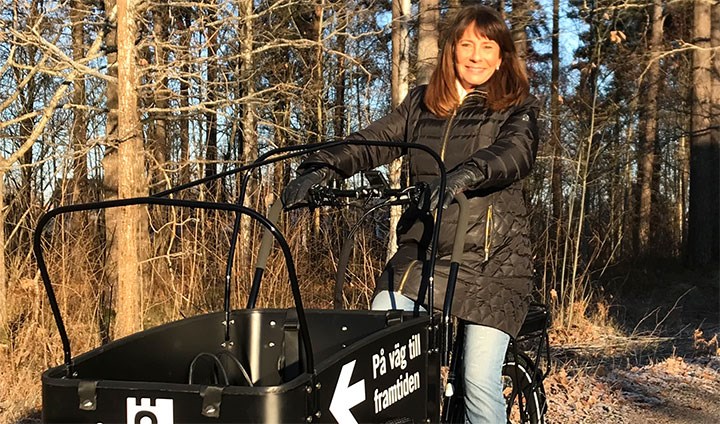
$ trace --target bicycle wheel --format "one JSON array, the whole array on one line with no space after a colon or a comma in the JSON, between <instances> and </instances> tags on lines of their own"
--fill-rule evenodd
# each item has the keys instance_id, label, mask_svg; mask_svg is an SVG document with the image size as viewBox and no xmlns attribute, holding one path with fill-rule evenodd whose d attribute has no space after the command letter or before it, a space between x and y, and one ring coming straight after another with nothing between
<instances>
[{"instance_id":1,"label":"bicycle wheel","mask_svg":"<svg viewBox=\"0 0 720 424\"><path fill-rule=\"evenodd\" d=\"M520 352L516 356L509 352L502 370L503 388L507 408L508 422L513 423L545 424L544 416L547 408L545 392L542 383L542 377L539 372L536 374L534 365L528 356ZM535 384L533 384L533 376L535 376Z\"/></svg>"}]
</instances>

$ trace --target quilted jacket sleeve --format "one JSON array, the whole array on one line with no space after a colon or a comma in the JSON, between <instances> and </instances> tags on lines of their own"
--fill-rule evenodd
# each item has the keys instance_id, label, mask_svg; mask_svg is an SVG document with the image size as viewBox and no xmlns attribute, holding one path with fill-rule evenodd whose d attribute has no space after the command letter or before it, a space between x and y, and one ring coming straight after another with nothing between
<instances>
[{"instance_id":1,"label":"quilted jacket sleeve","mask_svg":"<svg viewBox=\"0 0 720 424\"><path fill-rule=\"evenodd\" d=\"M474 189L488 188L505 186L522 179L530 173L536 157L538 146L538 134L537 119L539 107L539 102L534 96L530 96L521 105L516 108L502 125L493 144L474 153L471 159L484 175L484 180L477 185Z\"/></svg>"},{"instance_id":2,"label":"quilted jacket sleeve","mask_svg":"<svg viewBox=\"0 0 720 424\"><path fill-rule=\"evenodd\" d=\"M389 163L405 153L405 149L393 147L352 145L344 143L329 149L321 150L312 154L302 163L298 169L327 166L332 168L343 177L348 177L358 172ZM410 92L399 106L382 118L372 123L367 127L348 136L345 140L365 140L402 142L409 139L408 131L413 131L409 124L413 115L417 113L419 102L422 98L422 88L418 87Z\"/></svg>"}]
</instances>

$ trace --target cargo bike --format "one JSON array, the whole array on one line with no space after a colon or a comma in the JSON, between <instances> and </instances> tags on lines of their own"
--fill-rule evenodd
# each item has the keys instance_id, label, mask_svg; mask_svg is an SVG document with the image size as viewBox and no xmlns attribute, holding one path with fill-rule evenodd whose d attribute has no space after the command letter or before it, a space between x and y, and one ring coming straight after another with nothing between
<instances>
[{"instance_id":1,"label":"cargo bike","mask_svg":"<svg viewBox=\"0 0 720 424\"><path fill-rule=\"evenodd\" d=\"M170 195L213 179L243 173L241 200L250 177L260 167L339 144L335 142L275 149L259 157L254 163L147 197L63 206L49 211L39 220L34 237L34 252L63 346L64 363L42 373L42 418L44 422L141 423L371 423L463 422L462 386L453 378L461 372L462 362L460 351L463 325L452 320L448 298L442 309L434 306L431 272L422 279L429 286L427 304L433 312L345 310L336 301L336 310L305 309L289 245L274 223L283 209L278 201L266 216L243 205L174 199ZM81 211L121 207L131 205L151 205L224 211L236 217L229 249L224 291L224 310L173 321L111 342L74 357L43 254L43 232L56 216ZM544 306L532 307L518 341L511 342L503 371L509 415L519 422L544 422L545 401L540 364L544 353L548 357L547 328L549 317ZM251 217L265 229L247 305L242 309L232 309L230 302L232 263L242 214ZM265 263L274 242L279 247L286 266L294 307L287 309L256 309ZM314 206L336 204L340 198L378 198L377 207L416 201L423 187L391 190L378 181L378 174L370 174L371 186L352 190L314 189ZM426 146L374 141L343 142L347 143L422 149L439 163L443 194L445 170L438 155ZM336 299L340 298L350 243L346 241L336 279ZM457 269L463 231L458 231L448 287L453 283L453 266ZM518 346L520 338L534 339L536 348L533 360ZM439 230L437 224L433 229L429 269L433 270ZM442 210L438 210L434 220L440 222ZM464 196L456 198L462 206Z\"/></svg>"}]
</instances>

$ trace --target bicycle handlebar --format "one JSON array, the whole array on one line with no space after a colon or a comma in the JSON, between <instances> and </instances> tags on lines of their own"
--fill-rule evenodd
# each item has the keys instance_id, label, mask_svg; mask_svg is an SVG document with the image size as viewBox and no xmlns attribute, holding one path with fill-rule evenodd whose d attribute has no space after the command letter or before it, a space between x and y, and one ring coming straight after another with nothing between
<instances>
[{"instance_id":1,"label":"bicycle handlebar","mask_svg":"<svg viewBox=\"0 0 720 424\"><path fill-rule=\"evenodd\" d=\"M309 193L308 204L311 208L323 206L341 206L345 204L340 199L351 199L355 200L366 199L386 199L384 203L390 205L413 204L417 205L426 188L426 184L422 183L417 185L408 187L403 189L396 189L380 187L365 186L354 189L337 189L325 186L316 186L312 188Z\"/></svg>"}]
</instances>

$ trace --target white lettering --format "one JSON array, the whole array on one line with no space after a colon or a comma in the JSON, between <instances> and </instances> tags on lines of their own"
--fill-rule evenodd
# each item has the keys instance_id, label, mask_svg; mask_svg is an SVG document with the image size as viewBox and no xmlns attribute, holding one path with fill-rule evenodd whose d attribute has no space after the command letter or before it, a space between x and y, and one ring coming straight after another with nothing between
<instances>
[{"instance_id":1,"label":"white lettering","mask_svg":"<svg viewBox=\"0 0 720 424\"><path fill-rule=\"evenodd\" d=\"M402 346L398 343L396 343L393 351L389 352L390 368L393 369L399 368L404 370L407 366L406 353L406 346Z\"/></svg>"},{"instance_id":2,"label":"white lettering","mask_svg":"<svg viewBox=\"0 0 720 424\"><path fill-rule=\"evenodd\" d=\"M380 349L379 354L373 354L372 358L373 368L373 379L377 378L379 371L379 375L384 375L387 371L386 360L384 356L384 349Z\"/></svg>"},{"instance_id":3,"label":"white lettering","mask_svg":"<svg viewBox=\"0 0 720 424\"><path fill-rule=\"evenodd\" d=\"M420 389L420 373L416 372L410 376L407 372L400 375L394 384L388 388L382 391L375 389L373 396L375 410L375 414L389 407L403 398Z\"/></svg>"},{"instance_id":4,"label":"white lettering","mask_svg":"<svg viewBox=\"0 0 720 424\"><path fill-rule=\"evenodd\" d=\"M413 359L421 354L421 345L420 334L415 334L408 340L409 359Z\"/></svg>"}]
</instances>

